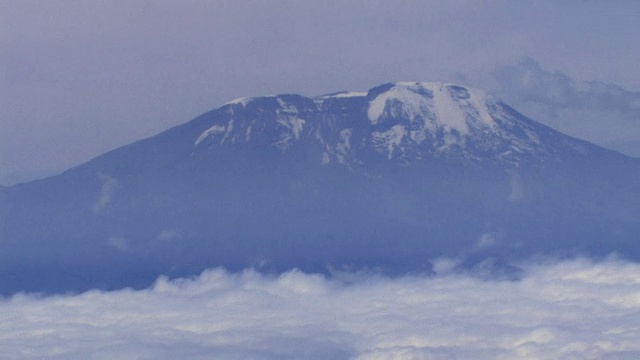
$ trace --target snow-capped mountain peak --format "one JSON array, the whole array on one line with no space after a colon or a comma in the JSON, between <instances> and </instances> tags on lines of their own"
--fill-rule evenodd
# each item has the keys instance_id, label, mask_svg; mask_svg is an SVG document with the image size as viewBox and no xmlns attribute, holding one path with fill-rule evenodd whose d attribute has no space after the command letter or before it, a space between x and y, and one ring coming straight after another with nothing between
<instances>
[{"instance_id":1,"label":"snow-capped mountain peak","mask_svg":"<svg viewBox=\"0 0 640 360\"><path fill-rule=\"evenodd\" d=\"M360 163L377 158L407 162L444 156L476 161L504 161L516 165L524 159L556 157L555 150L544 142L556 137L562 137L565 144L573 148L582 147L576 141L525 117L481 90L440 82L397 82L377 86L366 92L354 92L346 91L310 98L298 95L281 95L236 99L225 104L215 110L216 116L211 118L207 127L199 131L192 140L198 152L215 146L270 146L284 153L299 148L305 148L316 154L317 161L326 164L334 162L343 164Z\"/></svg>"},{"instance_id":2,"label":"snow-capped mountain peak","mask_svg":"<svg viewBox=\"0 0 640 360\"><path fill-rule=\"evenodd\" d=\"M378 95L369 102L368 115L370 121L374 124L379 123L384 116L402 116L407 118L411 121L427 117L433 122L429 125L455 130L462 134L469 134L469 120L477 119L481 120L480 124L495 128L496 125L487 108L487 101L496 102L481 91L451 84L435 82L398 82L386 91Z\"/></svg>"}]
</instances>

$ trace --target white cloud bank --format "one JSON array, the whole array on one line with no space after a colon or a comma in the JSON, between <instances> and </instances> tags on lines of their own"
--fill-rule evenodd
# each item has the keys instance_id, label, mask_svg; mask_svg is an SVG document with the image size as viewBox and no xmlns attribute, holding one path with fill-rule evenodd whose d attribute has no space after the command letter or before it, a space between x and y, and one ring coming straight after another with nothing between
<instances>
[{"instance_id":1,"label":"white cloud bank","mask_svg":"<svg viewBox=\"0 0 640 360\"><path fill-rule=\"evenodd\" d=\"M195 279L170 281L160 278L151 289L139 291L125 290L110 292L91 291L80 295L39 298L27 294L0 301L0 352L4 358L125 359L235 359L260 358L379 359L637 359L640 355L640 265L611 259L601 262L578 260L526 266L526 275L520 281L488 281L455 272L437 276L409 276L393 279L372 275L349 275L349 283L294 271L278 276L265 276L250 270L234 275L219 269L206 271Z\"/></svg>"}]
</instances>

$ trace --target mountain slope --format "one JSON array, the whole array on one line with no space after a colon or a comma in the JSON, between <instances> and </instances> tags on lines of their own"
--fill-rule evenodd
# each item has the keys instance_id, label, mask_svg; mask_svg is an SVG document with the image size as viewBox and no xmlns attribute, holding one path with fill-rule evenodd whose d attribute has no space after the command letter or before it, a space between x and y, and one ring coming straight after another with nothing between
<instances>
[{"instance_id":1,"label":"mountain slope","mask_svg":"<svg viewBox=\"0 0 640 360\"><path fill-rule=\"evenodd\" d=\"M159 275L182 276L195 274L205 268L222 265L234 270L255 266L265 271L283 271L293 267L322 272L330 268L378 268L391 273L430 270L430 260L440 256L462 257L470 267L491 262L499 264L541 253L567 255L579 254L604 255L614 251L634 260L640 259L640 161L565 135L521 115L507 105L477 90L444 83L402 83L380 85L365 93L345 92L310 98L292 94L235 100L180 126L110 152L57 176L0 190L2 224L0 250L1 291L57 291L146 286Z\"/></svg>"}]
</instances>

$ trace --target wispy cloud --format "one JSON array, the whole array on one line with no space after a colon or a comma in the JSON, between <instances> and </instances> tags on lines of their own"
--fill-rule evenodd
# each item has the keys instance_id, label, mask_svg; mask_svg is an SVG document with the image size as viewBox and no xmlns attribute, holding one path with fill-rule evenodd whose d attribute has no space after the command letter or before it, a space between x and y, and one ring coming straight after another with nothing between
<instances>
[{"instance_id":1,"label":"wispy cloud","mask_svg":"<svg viewBox=\"0 0 640 360\"><path fill-rule=\"evenodd\" d=\"M492 74L493 91L519 110L537 120L545 122L562 131L605 145L615 146L633 155L640 155L639 141L640 137L640 92L631 91L617 85L598 81L578 82L563 72L546 70L531 58L524 58L517 62L496 67Z\"/></svg>"},{"instance_id":2,"label":"wispy cloud","mask_svg":"<svg viewBox=\"0 0 640 360\"><path fill-rule=\"evenodd\" d=\"M556 110L575 108L584 108L602 111L614 111L619 112L624 120L637 121L640 117L640 92L629 91L615 84L609 84L599 81L578 82L562 72L553 72L545 70L534 60L530 58L524 58L514 64L506 65L497 68L493 73L495 78L502 83L505 91L509 90L515 96L521 100L527 102L543 103L551 109Z\"/></svg>"},{"instance_id":3,"label":"wispy cloud","mask_svg":"<svg viewBox=\"0 0 640 360\"><path fill-rule=\"evenodd\" d=\"M98 212L107 206L111 201L113 195L117 188L119 184L115 178L110 175L102 173L99 173L98 176L102 183L99 196L92 208L94 212Z\"/></svg>"},{"instance_id":4,"label":"wispy cloud","mask_svg":"<svg viewBox=\"0 0 640 360\"><path fill-rule=\"evenodd\" d=\"M583 358L637 359L640 353L640 265L611 259L601 262L578 260L525 265L526 274L520 281L490 281L454 272L433 277L409 276L393 279L372 275L356 275L347 283L317 275L293 271L277 276L262 275L253 271L232 274L220 269L208 270L196 278L171 281L161 277L151 289L141 291L89 292L80 295L40 298L28 295L18 295L0 302L0 353L9 358L116 358L120 359L219 358L357 358L364 359L417 358L440 359L464 358L485 359L544 358L562 359Z\"/></svg>"},{"instance_id":5,"label":"wispy cloud","mask_svg":"<svg viewBox=\"0 0 640 360\"><path fill-rule=\"evenodd\" d=\"M511 187L511 191L508 199L513 202L521 200L523 196L524 191L522 181L520 177L517 173L512 173L511 176L510 183Z\"/></svg>"},{"instance_id":6,"label":"wispy cloud","mask_svg":"<svg viewBox=\"0 0 640 360\"><path fill-rule=\"evenodd\" d=\"M107 244L112 247L123 252L128 252L131 250L128 242L125 238L117 236L112 236L107 240Z\"/></svg>"}]
</instances>

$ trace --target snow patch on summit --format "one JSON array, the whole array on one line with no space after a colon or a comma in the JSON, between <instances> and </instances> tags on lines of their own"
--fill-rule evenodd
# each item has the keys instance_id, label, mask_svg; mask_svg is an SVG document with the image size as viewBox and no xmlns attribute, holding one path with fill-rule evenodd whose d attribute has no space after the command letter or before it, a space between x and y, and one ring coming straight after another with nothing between
<instances>
[{"instance_id":1,"label":"snow patch on summit","mask_svg":"<svg viewBox=\"0 0 640 360\"><path fill-rule=\"evenodd\" d=\"M494 100L485 94L479 91L475 91L471 93L471 103L473 104L473 108L477 111L480 118L485 124L492 128L496 128L497 124L491 115L488 108L488 104L494 102Z\"/></svg>"},{"instance_id":2,"label":"snow patch on summit","mask_svg":"<svg viewBox=\"0 0 640 360\"><path fill-rule=\"evenodd\" d=\"M206 130L202 133L200 135L195 142L196 146L206 138L211 135L213 134L214 135L218 133L222 133L226 131L226 127L221 125L215 125L210 128Z\"/></svg>"},{"instance_id":3,"label":"snow patch on summit","mask_svg":"<svg viewBox=\"0 0 640 360\"><path fill-rule=\"evenodd\" d=\"M268 144L284 152L292 150L301 142L312 142L323 164L334 162L347 165L361 161L365 150L373 150L389 160L418 160L431 156L436 157L451 153L473 161L486 158L490 158L517 166L520 161L544 150L544 140L536 125L521 121L518 114L481 90L440 82L397 82L376 87L366 92L339 92L312 98L288 95L269 96L258 98L240 98L226 104L256 105L244 111L237 105L227 107L226 122L219 119L203 132L194 134L196 146L208 137L220 145L241 142L247 144L261 137L269 139ZM584 151L572 141L567 141L568 146Z\"/></svg>"},{"instance_id":4,"label":"snow patch on summit","mask_svg":"<svg viewBox=\"0 0 640 360\"><path fill-rule=\"evenodd\" d=\"M454 131L463 136L470 135L470 126L494 128L497 126L487 106L491 99L481 91L450 84L435 82L397 82L391 88L370 101L367 114L370 121L373 125L380 124L384 117L405 118L410 122L414 122L419 119L423 119L425 128L434 133L437 128L441 128L446 132Z\"/></svg>"},{"instance_id":5,"label":"snow patch on summit","mask_svg":"<svg viewBox=\"0 0 640 360\"><path fill-rule=\"evenodd\" d=\"M341 92L333 94L325 95L318 97L318 99L339 98L361 97L363 97L367 95L367 93L365 92Z\"/></svg>"},{"instance_id":6,"label":"snow patch on summit","mask_svg":"<svg viewBox=\"0 0 640 360\"><path fill-rule=\"evenodd\" d=\"M469 134L469 128L466 119L466 115L459 106L458 102L454 100L443 84L437 84L433 92L434 96L433 102L437 118L436 120L440 125L445 127L448 130L453 129L457 130L460 134L465 135Z\"/></svg>"},{"instance_id":7,"label":"snow patch on summit","mask_svg":"<svg viewBox=\"0 0 640 360\"><path fill-rule=\"evenodd\" d=\"M410 121L423 116L426 113L430 113L432 109L432 105L429 98L434 95L427 90L416 84L407 86L402 83L397 83L394 87L379 95L369 103L367 115L371 123L375 125L379 123L380 119L389 108L389 104L397 104L401 106L401 113L396 113L392 115L400 117L408 117Z\"/></svg>"},{"instance_id":8,"label":"snow patch on summit","mask_svg":"<svg viewBox=\"0 0 640 360\"><path fill-rule=\"evenodd\" d=\"M235 99L221 105L221 107L229 105L234 105L239 104L243 106L245 106L253 99L246 97L241 97L236 99Z\"/></svg>"}]
</instances>

